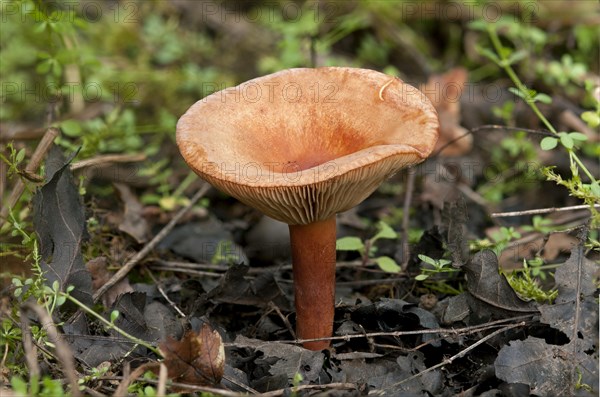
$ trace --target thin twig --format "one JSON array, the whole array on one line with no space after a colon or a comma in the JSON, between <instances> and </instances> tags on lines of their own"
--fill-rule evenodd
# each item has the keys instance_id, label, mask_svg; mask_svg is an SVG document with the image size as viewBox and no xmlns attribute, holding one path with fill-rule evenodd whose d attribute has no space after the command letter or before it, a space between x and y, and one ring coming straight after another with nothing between
<instances>
[{"instance_id":1,"label":"thin twig","mask_svg":"<svg viewBox=\"0 0 600 397\"><path fill-rule=\"evenodd\" d=\"M248 397L248 393L242 393L229 390L183 383L172 382L167 385L173 387L175 387L189 391L194 391L203 392L225 397ZM356 389L358 385L351 383L329 383L331 384L315 385L301 385L293 388L297 391L310 390L337 390ZM286 395L290 390L290 388L284 388L260 394L260 397L277 397ZM131 379L150 384L157 385L158 380L141 378L138 374L137 379ZM113 377L102 377L101 380L119 380L124 378L115 376ZM115 392L115 396L120 395Z\"/></svg>"},{"instance_id":2,"label":"thin twig","mask_svg":"<svg viewBox=\"0 0 600 397\"><path fill-rule=\"evenodd\" d=\"M534 314L525 315L498 320L475 326L471 326L459 328L441 328L405 331L379 332L350 334L341 336L337 336L309 339L301 339L290 341L282 341L277 343L298 343L298 344L306 342L330 340L330 341L341 340L347 340L357 338L371 338L379 336L397 337L404 336L430 334L455 335L468 334L476 332L479 332L499 326L504 323L521 320L521 322L526 319L531 318Z\"/></svg>"},{"instance_id":3,"label":"thin twig","mask_svg":"<svg viewBox=\"0 0 600 397\"><path fill-rule=\"evenodd\" d=\"M156 286L159 292L163 297L169 304L182 318L186 318L187 316L183 312L168 296L163 289L159 280L156 279L156 278L151 271L146 272L148 273L151 278Z\"/></svg>"},{"instance_id":4,"label":"thin twig","mask_svg":"<svg viewBox=\"0 0 600 397\"><path fill-rule=\"evenodd\" d=\"M527 215L539 214L543 214L557 212L571 211L585 209L589 209L589 207L600 208L600 204L589 205L580 205L564 207L558 207L537 209L529 210L508 212L494 213L491 214L491 217L509 217Z\"/></svg>"},{"instance_id":5,"label":"thin twig","mask_svg":"<svg viewBox=\"0 0 600 397\"><path fill-rule=\"evenodd\" d=\"M483 125L478 127L477 127L470 130L471 133L478 132L484 130L502 130L516 132L523 132L545 136L555 136L550 130L540 129L533 129L518 127L512 127L500 125Z\"/></svg>"},{"instance_id":6,"label":"thin twig","mask_svg":"<svg viewBox=\"0 0 600 397\"><path fill-rule=\"evenodd\" d=\"M75 368L73 356L72 352L68 344L61 338L57 329L48 312L42 307L29 301L21 306L21 317L26 319L27 315L26 312L31 311L37 314L43 329L45 330L50 340L54 343L56 353L63 366L62 370L70 384L71 388L71 396L78 397L81 395L79 389L78 381Z\"/></svg>"},{"instance_id":7,"label":"thin twig","mask_svg":"<svg viewBox=\"0 0 600 397\"><path fill-rule=\"evenodd\" d=\"M29 327L29 321L28 317L24 313L20 317L22 336L22 340L27 366L29 369L29 378L32 383L34 379L39 380L40 374L40 370L37 359L37 351L36 346L33 342L31 331Z\"/></svg>"},{"instance_id":8,"label":"thin twig","mask_svg":"<svg viewBox=\"0 0 600 397\"><path fill-rule=\"evenodd\" d=\"M126 276L146 255L152 251L155 247L175 226L184 215L188 212L190 208L198 202L210 188L209 184L205 183L191 199L188 205L180 210L162 230L136 254L100 288L96 292L93 297L93 301L96 303L104 293L105 293L118 282Z\"/></svg>"},{"instance_id":9,"label":"thin twig","mask_svg":"<svg viewBox=\"0 0 600 397\"><path fill-rule=\"evenodd\" d=\"M444 360L440 363L426 369L414 375L392 385L387 387L383 390L395 389L399 386L410 381L426 374L436 369L450 364L455 360L462 357L472 350L496 336L511 329L518 327L524 326L527 322L523 321L516 324L512 324L497 330L488 335L476 342L472 345L453 356Z\"/></svg>"},{"instance_id":10,"label":"thin twig","mask_svg":"<svg viewBox=\"0 0 600 397\"><path fill-rule=\"evenodd\" d=\"M111 163L123 163L138 162L146 160L147 156L144 154L112 154L110 155L102 155L80 161L73 163L70 168L72 171L84 168Z\"/></svg>"},{"instance_id":11,"label":"thin twig","mask_svg":"<svg viewBox=\"0 0 600 397\"><path fill-rule=\"evenodd\" d=\"M168 371L167 367L164 362L160 362L159 377L158 381L159 380L157 388L157 396L165 396L166 394L166 389L168 377Z\"/></svg>"},{"instance_id":12,"label":"thin twig","mask_svg":"<svg viewBox=\"0 0 600 397\"><path fill-rule=\"evenodd\" d=\"M47 129L31 157L31 158L24 171L29 174L36 172L41 164L41 162L52 145L54 140L60 133L58 129L52 127ZM0 226L2 226L5 222L10 209L13 208L25 190L25 183L20 179L18 179L14 186L10 196L4 204L0 212Z\"/></svg>"},{"instance_id":13,"label":"thin twig","mask_svg":"<svg viewBox=\"0 0 600 397\"><path fill-rule=\"evenodd\" d=\"M270 301L269 305L279 316L286 326L288 330L294 339L296 339L297 338L294 330L291 324L286 316L284 316L280 309L274 302Z\"/></svg>"}]
</instances>

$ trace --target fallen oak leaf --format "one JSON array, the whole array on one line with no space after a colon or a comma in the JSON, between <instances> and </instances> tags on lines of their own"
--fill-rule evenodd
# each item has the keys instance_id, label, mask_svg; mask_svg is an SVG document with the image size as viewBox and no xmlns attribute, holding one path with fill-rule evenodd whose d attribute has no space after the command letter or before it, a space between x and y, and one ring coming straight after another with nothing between
<instances>
[{"instance_id":1,"label":"fallen oak leaf","mask_svg":"<svg viewBox=\"0 0 600 397\"><path fill-rule=\"evenodd\" d=\"M220 334L212 328L205 322L198 332L191 330L187 331L180 341L170 338L160 344L160 350L163 355L169 378L176 382L202 386L218 385L223 377L225 362L224 346Z\"/></svg>"},{"instance_id":2,"label":"fallen oak leaf","mask_svg":"<svg viewBox=\"0 0 600 397\"><path fill-rule=\"evenodd\" d=\"M61 291L66 291L68 286L73 286L72 296L85 304L92 304L92 282L90 274L85 267L81 250L82 245L87 236L85 209L69 167L70 161L79 153L76 152L66 159L59 148L55 146L49 152L46 162L46 183L37 190L33 198L33 219L35 231L38 237L40 256L40 266L46 279L46 285L51 286L57 281ZM74 309L69 303L59 309L64 312Z\"/></svg>"},{"instance_id":3,"label":"fallen oak leaf","mask_svg":"<svg viewBox=\"0 0 600 397\"><path fill-rule=\"evenodd\" d=\"M124 232L136 240L137 243L142 244L147 242L150 231L150 227L143 215L143 206L128 185L116 182L113 185L123 203L124 207L122 218L118 226L119 230Z\"/></svg>"},{"instance_id":4,"label":"fallen oak leaf","mask_svg":"<svg viewBox=\"0 0 600 397\"><path fill-rule=\"evenodd\" d=\"M484 250L475 254L472 260L466 264L461 268L467 273L467 290L476 299L494 307L500 309L510 312L535 313L540 312L535 302L521 300L512 288L505 277L498 272L498 259L495 253L490 250Z\"/></svg>"}]
</instances>

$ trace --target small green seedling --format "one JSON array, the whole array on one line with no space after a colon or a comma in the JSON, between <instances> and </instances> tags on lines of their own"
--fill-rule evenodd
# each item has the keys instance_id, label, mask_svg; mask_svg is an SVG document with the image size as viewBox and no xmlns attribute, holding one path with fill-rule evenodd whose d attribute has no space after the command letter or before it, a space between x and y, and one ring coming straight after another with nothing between
<instances>
[{"instance_id":1,"label":"small green seedling","mask_svg":"<svg viewBox=\"0 0 600 397\"><path fill-rule=\"evenodd\" d=\"M370 239L363 242L360 238L352 236L344 237L341 238L336 241L336 250L341 251L357 251L363 259L363 263L373 262L377 264L381 270L391 273L398 273L401 269L394 259L387 256L383 256L375 257L378 248L373 244L380 239L395 239L399 236L389 225L382 221L377 222L377 233Z\"/></svg>"},{"instance_id":2,"label":"small green seedling","mask_svg":"<svg viewBox=\"0 0 600 397\"><path fill-rule=\"evenodd\" d=\"M445 259L434 259L430 257L425 255L419 254L418 258L425 263L430 265L434 268L424 267L421 268L421 273L414 278L418 281L423 281L429 278L430 276L441 273L450 273L459 271L451 266L452 261Z\"/></svg>"}]
</instances>

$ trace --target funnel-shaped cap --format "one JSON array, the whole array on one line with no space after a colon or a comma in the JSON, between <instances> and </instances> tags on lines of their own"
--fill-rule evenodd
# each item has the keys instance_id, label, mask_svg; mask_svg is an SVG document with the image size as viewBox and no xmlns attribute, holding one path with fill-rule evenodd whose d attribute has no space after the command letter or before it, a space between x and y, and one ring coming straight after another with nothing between
<instances>
[{"instance_id":1,"label":"funnel-shaped cap","mask_svg":"<svg viewBox=\"0 0 600 397\"><path fill-rule=\"evenodd\" d=\"M400 169L423 161L432 151L437 140L439 123L434 107L420 91L396 78L371 70L335 67L313 69L290 69L255 79L210 95L194 104L180 119L177 125L177 142L184 159L194 171L214 186L271 217L290 224L306 224L329 218L360 203L374 191L384 179Z\"/></svg>"}]
</instances>

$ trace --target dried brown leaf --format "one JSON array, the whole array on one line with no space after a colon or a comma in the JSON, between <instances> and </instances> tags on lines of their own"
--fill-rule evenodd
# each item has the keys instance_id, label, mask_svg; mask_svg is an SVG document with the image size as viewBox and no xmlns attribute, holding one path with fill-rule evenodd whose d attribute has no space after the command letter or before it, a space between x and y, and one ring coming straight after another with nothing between
<instances>
[{"instance_id":1,"label":"dried brown leaf","mask_svg":"<svg viewBox=\"0 0 600 397\"><path fill-rule=\"evenodd\" d=\"M212 329L209 325L204 323L198 333L192 330L186 332L182 339L178 341L170 338L160 344L160 349L164 357L164 362L167 367L169 378L177 382L203 386L209 386L219 384L224 372L225 359L224 346L221 337L218 332Z\"/></svg>"},{"instance_id":2,"label":"dried brown leaf","mask_svg":"<svg viewBox=\"0 0 600 397\"><path fill-rule=\"evenodd\" d=\"M123 218L118 228L132 237L140 244L147 242L150 232L150 228L146 220L143 216L143 206L139 201L129 186L122 183L114 183L114 186L124 204L124 209Z\"/></svg>"},{"instance_id":3,"label":"dried brown leaf","mask_svg":"<svg viewBox=\"0 0 600 397\"><path fill-rule=\"evenodd\" d=\"M471 150L473 141L472 135L469 135L467 130L460 125L461 118L460 111L460 98L468 78L466 69L460 68L454 68L443 74L431 76L425 85L421 87L426 96L429 98L437 110L440 122L440 135L435 150L436 151L443 149L440 156L458 156L466 154Z\"/></svg>"}]
</instances>

